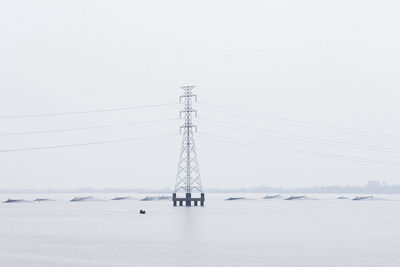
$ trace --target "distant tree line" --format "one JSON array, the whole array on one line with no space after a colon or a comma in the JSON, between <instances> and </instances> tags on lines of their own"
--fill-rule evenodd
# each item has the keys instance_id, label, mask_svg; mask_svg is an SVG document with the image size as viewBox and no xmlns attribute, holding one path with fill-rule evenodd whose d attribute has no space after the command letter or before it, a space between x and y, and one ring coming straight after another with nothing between
<instances>
[{"instance_id":1,"label":"distant tree line","mask_svg":"<svg viewBox=\"0 0 400 267\"><path fill-rule=\"evenodd\" d=\"M363 186L352 186L348 185L344 186L320 186L296 188L288 188L276 187L262 186L250 188L243 188L223 189L209 188L205 190L205 192L212 193L349 193L372 194L400 194L400 185L388 185L379 181L369 181ZM89 188L69 189L44 189L40 190L28 189L0 189L0 193L131 193L148 194L152 193L157 194L167 194L172 192L170 188L156 189L120 188L108 188L100 189L87 187Z\"/></svg>"}]
</instances>

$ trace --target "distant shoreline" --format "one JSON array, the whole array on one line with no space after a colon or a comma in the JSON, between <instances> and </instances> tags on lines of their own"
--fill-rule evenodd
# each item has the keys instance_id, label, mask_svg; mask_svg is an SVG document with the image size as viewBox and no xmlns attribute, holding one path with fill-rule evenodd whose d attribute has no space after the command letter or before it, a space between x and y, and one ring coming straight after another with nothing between
<instances>
[{"instance_id":1,"label":"distant shoreline","mask_svg":"<svg viewBox=\"0 0 400 267\"><path fill-rule=\"evenodd\" d=\"M203 191L207 193L284 193L333 193L338 194L342 193L365 194L400 194L400 185L388 185L373 181L374 182L369 182L364 186L321 186L297 188L289 188L261 186L250 188L241 188L223 189L209 188ZM161 189L151 189L119 188L106 188L102 189L94 188L79 188L77 189L4 189L0 189L0 194L15 193L19 193L23 194L32 193L51 193L55 194L60 193L129 193L148 194L152 193L157 194L167 194L172 193L172 190L167 188Z\"/></svg>"}]
</instances>

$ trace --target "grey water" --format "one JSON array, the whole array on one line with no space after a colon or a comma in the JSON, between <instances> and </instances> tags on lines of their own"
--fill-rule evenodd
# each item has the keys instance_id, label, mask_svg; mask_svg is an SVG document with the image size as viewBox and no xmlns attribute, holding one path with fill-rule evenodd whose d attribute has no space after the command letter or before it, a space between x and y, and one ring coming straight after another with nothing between
<instances>
[{"instance_id":1,"label":"grey water","mask_svg":"<svg viewBox=\"0 0 400 267\"><path fill-rule=\"evenodd\" d=\"M232 194L206 194L206 207L173 207L171 201L112 201L118 194L93 195L97 199L106 199L111 201L91 201L69 202L76 196L71 194L55 194L51 195L0 195L0 201L5 201L9 198L30 200L48 198L55 201L7 203L0 203L0 266L188 266L364 266L400 266L400 230L400 195L373 196L393 201L351 201L357 195L306 195L322 201L285 201L290 195L282 196L282 199L264 200L265 194L245 194L246 198L259 201L224 201L225 199L244 196ZM131 194L131 198L142 199L147 196ZM138 214L140 209L145 210L145 215ZM335 199L341 196L348 198L343 200Z\"/></svg>"}]
</instances>

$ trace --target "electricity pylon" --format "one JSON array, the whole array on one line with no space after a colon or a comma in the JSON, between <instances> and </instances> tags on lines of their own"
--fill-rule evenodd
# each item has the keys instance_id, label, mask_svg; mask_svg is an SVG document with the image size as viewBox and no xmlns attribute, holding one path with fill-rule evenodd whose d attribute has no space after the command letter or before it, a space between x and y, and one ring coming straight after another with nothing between
<instances>
[{"instance_id":1,"label":"electricity pylon","mask_svg":"<svg viewBox=\"0 0 400 267\"><path fill-rule=\"evenodd\" d=\"M183 86L184 94L180 98L180 102L184 104L184 109L180 113L180 117L185 119L184 124L180 127L180 131L183 135L182 145L179 162L175 188L173 195L173 205L176 206L178 202L181 207L184 201L186 206L192 206L192 201L196 207L200 201L201 206L204 206L205 196L202 187L199 168L195 146L194 138L194 134L197 130L197 126L193 124L192 120L193 116L197 116L197 110L192 108L192 102L197 100L197 95L192 94L192 91L195 86ZM200 193L200 197L196 198L192 197L192 192ZM177 193L185 193L185 197L177 197Z\"/></svg>"}]
</instances>

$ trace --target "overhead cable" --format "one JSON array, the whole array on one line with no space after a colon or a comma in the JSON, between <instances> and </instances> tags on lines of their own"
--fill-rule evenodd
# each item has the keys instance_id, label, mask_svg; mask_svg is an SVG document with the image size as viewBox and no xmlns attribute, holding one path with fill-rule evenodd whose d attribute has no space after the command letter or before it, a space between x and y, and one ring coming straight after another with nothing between
<instances>
[{"instance_id":1,"label":"overhead cable","mask_svg":"<svg viewBox=\"0 0 400 267\"><path fill-rule=\"evenodd\" d=\"M11 115L4 115L0 116L0 119L11 119L22 118L43 117L65 116L68 115L77 115L81 114L98 113L108 112L119 111L129 110L142 109L158 107L169 106L180 104L177 101L173 103L155 104L151 105L133 106L121 107L117 108L101 109L88 110L78 111L58 112L50 113L39 113L33 114Z\"/></svg>"},{"instance_id":2,"label":"overhead cable","mask_svg":"<svg viewBox=\"0 0 400 267\"><path fill-rule=\"evenodd\" d=\"M66 144L50 146L44 146L32 147L20 148L6 149L0 150L0 153L15 152L29 151L40 150L44 150L55 149L66 148L75 147L90 146L103 144L107 144L120 143L134 141L150 139L163 137L174 136L178 136L177 132L172 134L167 134L152 136L134 138L118 139L102 141L90 142L84 143Z\"/></svg>"},{"instance_id":3,"label":"overhead cable","mask_svg":"<svg viewBox=\"0 0 400 267\"><path fill-rule=\"evenodd\" d=\"M355 149L363 150L368 151L383 152L392 153L400 153L399 149L398 151L394 150L391 148L359 144L348 142L339 141L322 138L293 134L286 133L278 131L262 129L262 128L255 127L228 122L220 120L210 119L211 118L198 117L199 120L205 120L201 123L203 123L221 128L230 129L236 131L262 135L283 139L304 142L317 144L328 145L332 145Z\"/></svg>"},{"instance_id":4,"label":"overhead cable","mask_svg":"<svg viewBox=\"0 0 400 267\"><path fill-rule=\"evenodd\" d=\"M201 138L217 141L229 143L236 144L249 147L253 147L267 150L271 150L289 153L296 154L304 155L321 158L338 159L342 159L351 161L355 161L365 163L377 164L395 166L400 166L400 162L394 161L356 157L338 154L305 150L301 149L268 144L231 138L222 136L208 134L202 133L198 133L198 137Z\"/></svg>"},{"instance_id":5,"label":"overhead cable","mask_svg":"<svg viewBox=\"0 0 400 267\"><path fill-rule=\"evenodd\" d=\"M68 132L73 131L90 130L106 128L111 128L125 126L130 126L146 124L147 124L170 121L179 120L179 118L169 118L171 119L150 120L146 121L132 122L128 123L112 124L102 125L83 127L72 128L56 129L41 130L31 131L9 132L0 133L0 136L6 136L23 135L40 134L49 133Z\"/></svg>"},{"instance_id":6,"label":"overhead cable","mask_svg":"<svg viewBox=\"0 0 400 267\"><path fill-rule=\"evenodd\" d=\"M400 139L400 134L392 134L360 130L340 127L330 126L322 124L308 122L280 117L268 114L263 114L241 110L203 102L198 102L198 104L203 105L203 108L222 113L235 116L240 116L255 119L267 121L276 121L283 122L294 127L297 127L335 133L346 134L361 136L376 138L385 139Z\"/></svg>"}]
</instances>

